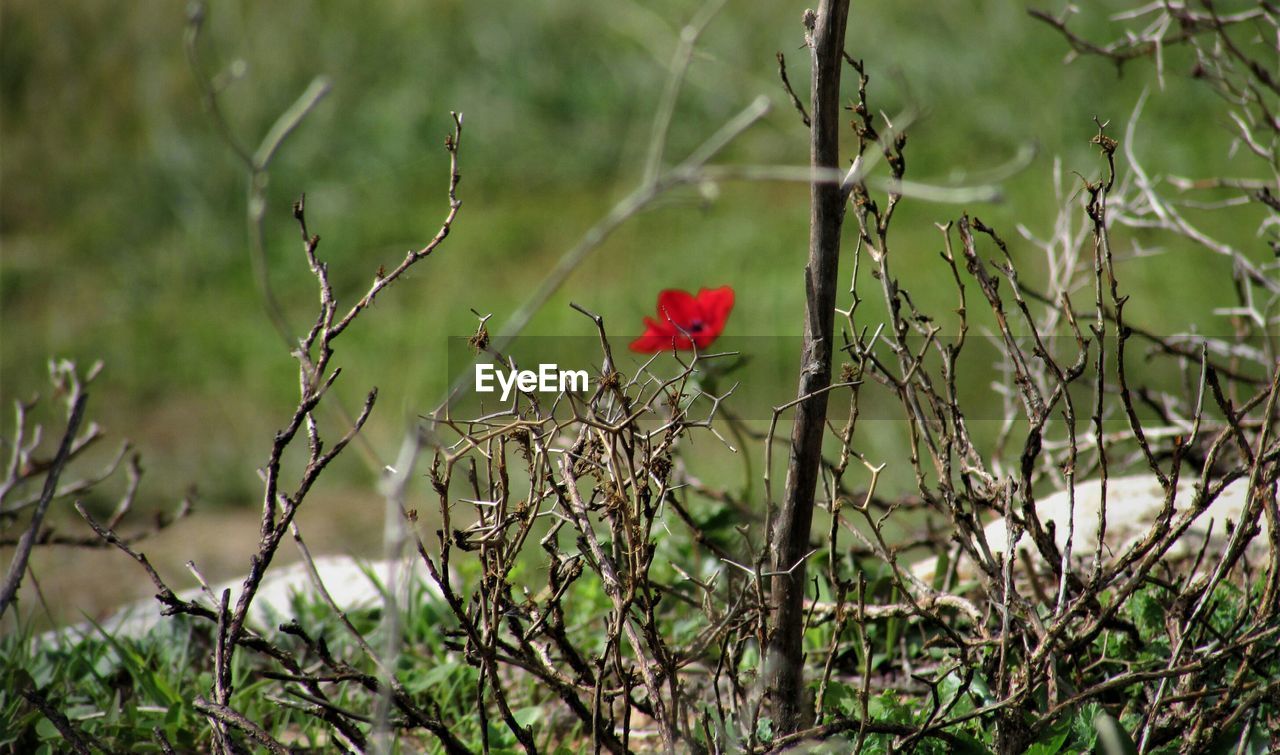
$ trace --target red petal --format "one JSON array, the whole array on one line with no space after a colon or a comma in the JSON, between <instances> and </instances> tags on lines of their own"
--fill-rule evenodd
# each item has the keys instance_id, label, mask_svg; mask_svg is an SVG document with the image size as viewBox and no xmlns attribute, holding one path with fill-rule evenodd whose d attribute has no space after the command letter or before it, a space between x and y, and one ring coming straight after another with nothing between
<instances>
[{"instance_id":1,"label":"red petal","mask_svg":"<svg viewBox=\"0 0 1280 755\"><path fill-rule=\"evenodd\" d=\"M686 291L669 289L660 292L658 298L658 311L659 319L671 322L687 331L695 321L702 318L702 309L695 297Z\"/></svg>"},{"instance_id":2,"label":"red petal","mask_svg":"<svg viewBox=\"0 0 1280 755\"><path fill-rule=\"evenodd\" d=\"M673 349L686 350L692 347L691 341L686 337L682 335L659 333L650 331L631 342L628 347L633 351L643 353L652 353L668 351Z\"/></svg>"},{"instance_id":3,"label":"red petal","mask_svg":"<svg viewBox=\"0 0 1280 755\"><path fill-rule=\"evenodd\" d=\"M707 335L707 345L722 332L735 303L735 293L732 287L726 286L716 289L701 289L696 297L704 323L704 329L702 335Z\"/></svg>"},{"instance_id":4,"label":"red petal","mask_svg":"<svg viewBox=\"0 0 1280 755\"><path fill-rule=\"evenodd\" d=\"M643 318L646 330L646 333L655 333L661 335L676 335L678 331L671 322L664 320L656 320L647 316Z\"/></svg>"},{"instance_id":5,"label":"red petal","mask_svg":"<svg viewBox=\"0 0 1280 755\"><path fill-rule=\"evenodd\" d=\"M646 328L645 333L630 343L629 348L633 351L644 353L652 353L670 349L677 332L672 324L668 322L660 322L648 317L643 318Z\"/></svg>"},{"instance_id":6,"label":"red petal","mask_svg":"<svg viewBox=\"0 0 1280 755\"><path fill-rule=\"evenodd\" d=\"M631 351L642 353L655 353L669 349L671 345L672 337L653 332L648 332L634 340L628 345Z\"/></svg>"},{"instance_id":7,"label":"red petal","mask_svg":"<svg viewBox=\"0 0 1280 755\"><path fill-rule=\"evenodd\" d=\"M717 289L700 289L696 297L684 290L668 289L660 292L658 298L658 319L644 318L646 332L630 344L631 351L650 353L672 349L706 348L721 334L735 301L733 287L725 286Z\"/></svg>"}]
</instances>

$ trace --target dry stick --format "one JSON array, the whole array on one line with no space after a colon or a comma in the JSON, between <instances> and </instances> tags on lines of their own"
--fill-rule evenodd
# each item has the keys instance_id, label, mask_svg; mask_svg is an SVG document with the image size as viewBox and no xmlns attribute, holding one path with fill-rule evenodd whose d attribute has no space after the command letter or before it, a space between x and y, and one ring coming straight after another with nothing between
<instances>
[{"instance_id":1,"label":"dry stick","mask_svg":"<svg viewBox=\"0 0 1280 755\"><path fill-rule=\"evenodd\" d=\"M69 498L88 491L113 476L132 449L131 443L126 440L112 458L95 474L65 483L54 493L54 498ZM48 468L38 463L30 465L30 454L35 448L18 449L22 441L19 436L14 442L15 464L21 464L21 471L11 471L0 487L0 502L6 492L12 490L20 483L44 473ZM103 437L103 431L91 422L84 435L74 441L68 454L67 463L75 460L83 451ZM0 510L0 517L13 518L21 511L39 504L42 492L16 501ZM40 439L40 428L36 427L33 439L38 446ZM39 541L42 545L47 541L49 532L41 533ZM0 547L16 544L14 542L0 542ZM25 463L18 460L25 459Z\"/></svg>"},{"instance_id":2,"label":"dry stick","mask_svg":"<svg viewBox=\"0 0 1280 755\"><path fill-rule=\"evenodd\" d=\"M594 532L584 504L577 489L577 480L570 464L563 456L559 464L570 512L582 538L596 563L604 590L614 603L618 622L632 647L659 727L665 752L674 753L674 725L669 719L661 694L661 688L654 674L649 659L644 656L645 644L637 631L624 603L626 598L621 580L611 558L605 553Z\"/></svg>"},{"instance_id":3,"label":"dry stick","mask_svg":"<svg viewBox=\"0 0 1280 755\"><path fill-rule=\"evenodd\" d=\"M228 705L231 692L230 665L236 648L241 642L250 606L281 541L298 509L318 477L359 433L370 415L377 393L376 388L369 393L361 413L346 433L328 451L324 451L313 414L342 369L328 370L333 341L371 304L376 295L412 265L429 255L446 237L460 205L455 195L459 178L456 155L462 127L462 116L454 113L454 134L446 138L445 146L451 157L449 189L450 210L439 232L423 249L409 252L403 262L390 274L378 277L368 293L336 324L337 307L328 278L327 266L314 255L320 239L307 233L303 202L295 204L295 215L305 239L305 249L309 265L320 286L321 306L315 323L294 354L298 358L301 399L287 427L277 433L264 475L265 487L260 541L233 611L228 615L225 609L218 614L220 638L225 631L225 651L215 655L215 704ZM309 445L309 460L292 495L285 495L279 490L283 455L305 426ZM220 718L210 716L221 726L227 723ZM318 351L313 361L312 348Z\"/></svg>"},{"instance_id":4,"label":"dry stick","mask_svg":"<svg viewBox=\"0 0 1280 755\"><path fill-rule=\"evenodd\" d=\"M36 688L30 686L19 690L23 698L39 709L42 715L51 722L66 741L67 745L78 755L90 755L91 747L105 753L110 751L97 740L87 733L83 733L85 737L91 737L87 742L76 729L66 715L59 710Z\"/></svg>"},{"instance_id":5,"label":"dry stick","mask_svg":"<svg viewBox=\"0 0 1280 755\"><path fill-rule=\"evenodd\" d=\"M778 73L784 88L793 106L800 115L803 123L806 128L811 128L811 121L806 109L795 92L788 77L786 67L785 58L782 52L778 51L775 56L778 62Z\"/></svg>"},{"instance_id":6,"label":"dry stick","mask_svg":"<svg viewBox=\"0 0 1280 755\"><path fill-rule=\"evenodd\" d=\"M1178 22L1162 27L1160 31L1148 31L1138 35L1128 34L1107 44L1095 43L1068 30L1066 23L1069 13L1057 18L1042 10L1029 9L1028 14L1056 29L1064 38L1076 55L1092 55L1110 60L1119 69L1132 60L1150 56L1160 56L1164 49L1187 43L1193 43L1198 35L1216 30L1218 39L1229 41L1223 27L1242 24L1267 17L1273 10L1268 7L1246 10L1220 17L1211 7L1211 14L1197 14L1189 9L1186 4L1162 4L1164 10Z\"/></svg>"},{"instance_id":7,"label":"dry stick","mask_svg":"<svg viewBox=\"0 0 1280 755\"><path fill-rule=\"evenodd\" d=\"M1264 507L1266 499L1257 488L1261 459L1256 457L1250 465L1246 503L1241 517L1223 553L1184 624L1189 630L1180 636L1171 653L1167 668L1171 669L1179 663L1185 650L1185 644L1191 634L1190 630L1201 617L1207 607L1211 605L1218 585L1234 565L1244 546L1241 541L1249 529L1255 501ZM1275 409L1277 397L1280 392L1280 366L1274 372L1262 418L1262 426L1258 440L1258 455L1262 453L1271 424L1269 420ZM1140 751L1145 751L1151 736L1157 713L1163 701L1170 678L1166 677L1161 680L1150 707L1148 716L1139 741Z\"/></svg>"},{"instance_id":8,"label":"dry stick","mask_svg":"<svg viewBox=\"0 0 1280 755\"><path fill-rule=\"evenodd\" d=\"M27 429L27 414L36 404L34 399L30 403L20 400L15 400L15 428L13 437L10 443L12 450L4 471L4 477L0 481L0 516L10 516L14 514L16 507L5 507L5 500L18 484L28 477L25 473L31 467L26 463L41 437L41 428L37 425L33 433L33 438L29 446L26 439Z\"/></svg>"},{"instance_id":9,"label":"dry stick","mask_svg":"<svg viewBox=\"0 0 1280 755\"><path fill-rule=\"evenodd\" d=\"M57 482L69 458L73 442L81 424L87 399L87 393L80 393L73 405L65 432L56 455L49 469L41 496L28 527L20 539L3 583L0 587L0 617L4 614L16 595L27 567L30 555L45 515L57 489Z\"/></svg>"},{"instance_id":10,"label":"dry stick","mask_svg":"<svg viewBox=\"0 0 1280 755\"><path fill-rule=\"evenodd\" d=\"M1159 222L1158 226L1182 236L1213 252L1231 258L1235 274L1242 280L1247 280L1257 284L1273 296L1280 295L1280 281L1268 275L1239 250L1228 244L1219 243L1186 220L1176 208L1156 194L1153 181L1147 174L1134 152L1136 126L1145 104L1147 96L1145 90L1136 103L1126 128L1124 139L1124 152L1142 196L1146 199Z\"/></svg>"},{"instance_id":11,"label":"dry stick","mask_svg":"<svg viewBox=\"0 0 1280 755\"><path fill-rule=\"evenodd\" d=\"M1168 356L1198 361L1203 358L1198 343L1202 345L1210 341L1207 337L1195 342L1184 344L1172 339L1161 336L1150 330L1126 322L1125 326L1131 335L1139 337L1152 345L1154 349ZM1216 372L1247 385L1264 385L1267 379L1254 375L1250 375L1227 364L1222 364L1203 356ZM1059 305L1063 307L1062 311L1071 317L1080 320L1087 320L1092 313L1071 308L1047 295L1024 285L1020 288L1028 297L1050 306ZM1104 320L1115 323L1117 315L1104 305L1102 315Z\"/></svg>"},{"instance_id":12,"label":"dry stick","mask_svg":"<svg viewBox=\"0 0 1280 755\"><path fill-rule=\"evenodd\" d=\"M830 383L839 251L845 199L841 186L815 180L811 185L811 217L809 259L806 269L806 314L798 396L813 396L797 406L783 500L774 534L772 592L773 627L764 672L764 686L772 697L771 712L776 732L786 735L807 726L811 715L803 681L803 637L806 572L804 561L808 550L828 398L826 388ZM839 162L840 82L849 0L822 0L812 25L811 166L817 170L835 168Z\"/></svg>"},{"instance_id":13,"label":"dry stick","mask_svg":"<svg viewBox=\"0 0 1280 755\"><path fill-rule=\"evenodd\" d=\"M156 741L162 752L166 755L176 755L175 751L161 728L157 726L152 729L153 737Z\"/></svg>"},{"instance_id":14,"label":"dry stick","mask_svg":"<svg viewBox=\"0 0 1280 755\"><path fill-rule=\"evenodd\" d=\"M224 589L219 599L218 605L214 655L213 688L214 695L219 704L229 704L231 689L231 674L228 650L228 632L230 589ZM220 752L233 753L236 749L230 737L226 719L209 713L208 717L213 731L215 744Z\"/></svg>"},{"instance_id":15,"label":"dry stick","mask_svg":"<svg viewBox=\"0 0 1280 755\"><path fill-rule=\"evenodd\" d=\"M213 703L202 697L198 696L193 700L193 707L210 717L228 726L240 729L274 755L289 755L292 751L274 738L264 729L246 718L241 714L230 707Z\"/></svg>"}]
</instances>

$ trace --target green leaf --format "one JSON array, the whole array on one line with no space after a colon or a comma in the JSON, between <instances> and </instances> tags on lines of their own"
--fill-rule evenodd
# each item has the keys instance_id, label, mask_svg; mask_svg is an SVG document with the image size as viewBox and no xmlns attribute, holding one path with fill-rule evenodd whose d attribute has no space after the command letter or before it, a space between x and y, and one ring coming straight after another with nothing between
<instances>
[{"instance_id":1,"label":"green leaf","mask_svg":"<svg viewBox=\"0 0 1280 755\"><path fill-rule=\"evenodd\" d=\"M1165 611L1161 602L1154 593L1155 588L1136 592L1130 599L1126 607L1132 617L1142 639L1148 641L1162 634L1164 630L1164 619Z\"/></svg>"},{"instance_id":2,"label":"green leaf","mask_svg":"<svg viewBox=\"0 0 1280 755\"><path fill-rule=\"evenodd\" d=\"M1219 735L1210 746L1208 752L1212 755L1273 755L1276 751L1270 747L1270 738L1268 732L1259 729L1257 725L1250 724L1247 731L1237 726Z\"/></svg>"},{"instance_id":3,"label":"green leaf","mask_svg":"<svg viewBox=\"0 0 1280 755\"><path fill-rule=\"evenodd\" d=\"M939 591L943 590L945 578L949 569L950 561L950 554L947 549L943 549L937 557L934 569L933 589Z\"/></svg>"},{"instance_id":4,"label":"green leaf","mask_svg":"<svg viewBox=\"0 0 1280 755\"><path fill-rule=\"evenodd\" d=\"M969 687L970 693L974 695L980 704L984 706L992 704L996 701L985 678L980 673L975 673L972 679Z\"/></svg>"},{"instance_id":5,"label":"green leaf","mask_svg":"<svg viewBox=\"0 0 1280 755\"><path fill-rule=\"evenodd\" d=\"M955 749L951 751L963 755L989 755L992 749L986 744L974 737L963 734L956 734Z\"/></svg>"},{"instance_id":6,"label":"green leaf","mask_svg":"<svg viewBox=\"0 0 1280 755\"><path fill-rule=\"evenodd\" d=\"M1071 720L1071 730L1074 736L1075 743L1083 750L1092 750L1097 740L1097 733L1093 726L1093 722L1101 710L1101 706L1095 702L1091 702L1078 709Z\"/></svg>"},{"instance_id":7,"label":"green leaf","mask_svg":"<svg viewBox=\"0 0 1280 755\"><path fill-rule=\"evenodd\" d=\"M1034 744L1030 745L1026 751L1025 755L1057 755L1062 749L1070 733L1069 720L1063 719L1045 731L1043 735Z\"/></svg>"},{"instance_id":8,"label":"green leaf","mask_svg":"<svg viewBox=\"0 0 1280 755\"><path fill-rule=\"evenodd\" d=\"M1099 713L1094 719L1093 724L1098 736L1097 744L1105 755L1138 755L1138 749L1133 740L1114 717L1104 711Z\"/></svg>"},{"instance_id":9,"label":"green leaf","mask_svg":"<svg viewBox=\"0 0 1280 755\"><path fill-rule=\"evenodd\" d=\"M958 668L949 672L941 681L939 686L942 693L941 702L944 708L948 708L958 715L966 714L974 709L973 696L966 693L960 700L956 699L961 690L962 674Z\"/></svg>"},{"instance_id":10,"label":"green leaf","mask_svg":"<svg viewBox=\"0 0 1280 755\"><path fill-rule=\"evenodd\" d=\"M828 709L836 711L846 716L852 717L857 707L857 691L851 686L835 680L828 683L823 705Z\"/></svg>"},{"instance_id":11,"label":"green leaf","mask_svg":"<svg viewBox=\"0 0 1280 755\"><path fill-rule=\"evenodd\" d=\"M771 742L774 736L773 726L771 718L763 717L757 720L756 732L757 736L761 742L766 743Z\"/></svg>"},{"instance_id":12,"label":"green leaf","mask_svg":"<svg viewBox=\"0 0 1280 755\"><path fill-rule=\"evenodd\" d=\"M533 725L542 719L544 711L540 706L530 706L512 712L513 717L519 726L524 727L528 727Z\"/></svg>"},{"instance_id":13,"label":"green leaf","mask_svg":"<svg viewBox=\"0 0 1280 755\"><path fill-rule=\"evenodd\" d=\"M742 523L739 513L730 506L722 506L698 525L704 532L710 534L721 532Z\"/></svg>"},{"instance_id":14,"label":"green leaf","mask_svg":"<svg viewBox=\"0 0 1280 755\"><path fill-rule=\"evenodd\" d=\"M896 616L889 619L886 623L886 637L884 648L886 654L891 655L896 652L899 638L905 623L901 618ZM895 585L890 592L890 602L897 602L899 598L899 591Z\"/></svg>"},{"instance_id":15,"label":"green leaf","mask_svg":"<svg viewBox=\"0 0 1280 755\"><path fill-rule=\"evenodd\" d=\"M36 723L36 734L43 740L60 739L61 735L55 725L48 719L43 717Z\"/></svg>"}]
</instances>

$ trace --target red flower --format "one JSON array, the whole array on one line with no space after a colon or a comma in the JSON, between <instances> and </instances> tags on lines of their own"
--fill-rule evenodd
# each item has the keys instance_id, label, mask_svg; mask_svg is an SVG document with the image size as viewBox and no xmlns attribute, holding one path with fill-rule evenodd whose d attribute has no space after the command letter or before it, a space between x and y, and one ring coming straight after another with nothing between
<instances>
[{"instance_id":1,"label":"red flower","mask_svg":"<svg viewBox=\"0 0 1280 755\"><path fill-rule=\"evenodd\" d=\"M735 294L732 287L726 286L716 289L700 289L696 296L681 290L663 290L658 297L658 319L644 318L646 332L630 344L631 351L653 353L673 349L706 348L720 335L734 305Z\"/></svg>"}]
</instances>

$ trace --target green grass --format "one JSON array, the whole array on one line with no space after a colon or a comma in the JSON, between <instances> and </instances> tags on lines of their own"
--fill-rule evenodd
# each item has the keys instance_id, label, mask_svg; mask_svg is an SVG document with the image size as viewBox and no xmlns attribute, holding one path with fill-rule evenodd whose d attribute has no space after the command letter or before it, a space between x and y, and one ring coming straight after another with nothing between
<instances>
[{"instance_id":1,"label":"green grass","mask_svg":"<svg viewBox=\"0 0 1280 755\"><path fill-rule=\"evenodd\" d=\"M211 623L169 618L141 638L114 637L96 628L44 645L27 626L0 639L0 747L38 753L59 751L61 736L19 694L32 683L87 737L94 737L112 751L157 752L151 729L158 727L177 748L207 749L207 727L192 701L210 690ZM393 665L403 686L421 705L431 699L440 705L439 716L468 747L479 749L481 734L473 700L479 669L457 653L457 625L444 601L415 580L398 627L400 652ZM1159 585L1141 588L1120 610L1118 618L1136 629L1104 631L1090 651L1100 659L1083 678L1063 676L1064 690L1080 689L1127 671L1164 668L1169 660L1168 623L1177 619ZM279 701L297 701L282 683L262 674L281 669L263 657L242 648L234 666L232 706L281 741L300 747L324 747L328 736L322 723ZM1132 737L1146 699L1141 684L1116 689L1066 712L1040 733L1028 752L1044 755L1092 750L1106 708L1119 712L1118 727ZM960 659L927 644L935 628L896 620L846 624L841 643L857 651L865 640L873 671L905 650L918 663L949 665ZM504 685L517 719L533 725L540 749L563 753L585 733L564 717L558 698L536 682L516 676ZM312 638L324 638L333 656L352 664L360 673L375 674L377 669L320 599L299 595L290 612ZM565 627L585 654L599 651L589 644L608 605L597 577L576 580L565 602ZM981 657L974 658L973 680L965 684L962 669L939 680L939 701L959 717L993 702ZM859 689L850 679L867 661L853 654L838 662L825 698L825 712L836 720L862 717ZM886 689L872 694L867 703L868 721L917 727L928 719L928 702ZM1262 702L1255 719L1223 732L1215 751L1230 751L1243 735L1250 752L1264 751L1266 738L1259 726L1275 714L1273 703ZM1224 632L1254 606L1230 584L1218 586L1211 620ZM990 713L948 729L975 754L993 751ZM351 622L373 648L382 648L387 627L380 607L349 611ZM332 702L352 711L371 714L376 700L357 685L350 682L327 687ZM706 616L664 610L663 636L677 637ZM498 721L489 722L489 743L494 752L516 751L517 742ZM806 640L816 657L823 657L833 628L830 622L816 622ZM888 580L876 579L871 563L861 565L868 570L868 603L892 600ZM439 743L424 732L402 735L401 751L438 751ZM1228 661L1203 680L1205 689L1223 689L1241 668ZM271 631L266 637L288 653L306 654L297 637ZM672 559L691 564L688 539L678 538L659 547L673 548ZM537 590L543 577L534 569L513 575L514 584ZM863 752L884 752L892 737L870 734ZM1262 680L1280 673L1274 659L1250 671ZM833 753L848 747L856 731L825 744ZM919 752L954 752L936 740L925 739ZM461 583L476 579L474 564L459 562ZM766 743L772 729L765 719L760 729ZM1177 752L1177 741L1152 752ZM998 650L974 649L977 657Z\"/></svg>"},{"instance_id":2,"label":"green grass","mask_svg":"<svg viewBox=\"0 0 1280 755\"><path fill-rule=\"evenodd\" d=\"M194 706L196 696L210 696L213 624L181 617L166 620L139 638L115 637L99 628L43 640L27 625L0 639L0 748L4 751L44 753L60 752L66 743L53 725L20 695L32 684L69 720L83 738L94 738L110 751L160 752L151 730L157 726L179 750L204 751L211 747L204 717ZM399 653L393 664L400 683L419 705L431 700L440 706L438 715L462 741L478 751L482 739L474 702L478 669L451 648L458 627L446 604L417 579L408 588L407 610L399 616ZM234 661L232 706L283 742L303 750L324 751L329 738L326 727L285 702L304 703L286 691L290 686L261 675L263 671L283 671L275 664L242 648ZM378 670L324 602L315 596L297 596L283 622L295 618L312 638L324 638L333 656L350 663L359 673L376 674ZM566 752L555 747L557 738L579 736L574 724L561 724L555 696L537 685L517 685L512 698L522 701L516 717L536 726L546 752ZM381 607L349 610L347 618L373 648L382 649L387 629ZM355 683L326 686L332 703L371 717L377 699ZM439 742L423 731L399 737L397 752L439 752ZM493 752L515 751L516 739L500 722L490 722L488 740ZM266 637L286 652L307 656L297 637L273 630ZM576 601L571 623L587 623L601 600Z\"/></svg>"},{"instance_id":3,"label":"green grass","mask_svg":"<svg viewBox=\"0 0 1280 755\"><path fill-rule=\"evenodd\" d=\"M116 638L94 627L64 636L51 647L43 644L26 626L0 640L0 657L5 682L0 693L0 709L7 724L0 728L0 748L15 752L50 753L65 747L65 742L51 722L21 696L24 689L34 686L85 735L137 752L160 752L160 747L153 741L152 728L159 727L176 747L197 747L201 716L192 706L193 697L209 687L209 673L201 669L209 634L193 632L189 621L169 620L142 639ZM242 661L236 668L242 678L246 665Z\"/></svg>"}]
</instances>

